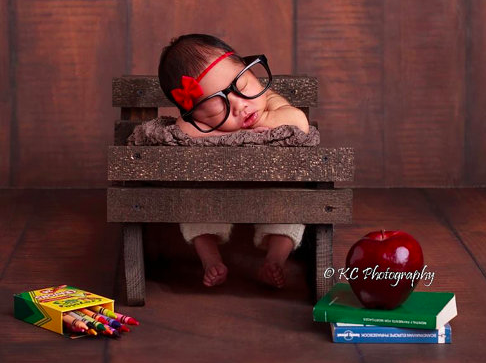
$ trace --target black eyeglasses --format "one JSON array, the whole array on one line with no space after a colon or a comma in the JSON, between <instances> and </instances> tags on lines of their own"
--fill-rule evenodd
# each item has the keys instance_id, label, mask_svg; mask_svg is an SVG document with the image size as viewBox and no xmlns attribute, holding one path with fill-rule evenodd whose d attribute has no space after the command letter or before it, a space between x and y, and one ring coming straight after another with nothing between
<instances>
[{"instance_id":1,"label":"black eyeglasses","mask_svg":"<svg viewBox=\"0 0 486 363\"><path fill-rule=\"evenodd\" d=\"M270 86L272 82L272 75L267 62L265 55L256 55L254 56L244 57L243 60L246 65L238 74L228 87L205 98L199 102L190 110L181 115L183 120L190 123L201 132L208 133L222 126L229 116L230 112L230 103L227 95L232 92L241 97L247 99L254 99L262 95Z\"/></svg>"}]
</instances>

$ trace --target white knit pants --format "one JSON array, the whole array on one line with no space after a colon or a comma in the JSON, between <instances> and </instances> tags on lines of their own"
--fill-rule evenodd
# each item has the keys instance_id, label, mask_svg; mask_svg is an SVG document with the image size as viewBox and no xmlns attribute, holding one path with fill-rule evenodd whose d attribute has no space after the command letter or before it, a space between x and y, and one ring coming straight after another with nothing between
<instances>
[{"instance_id":1,"label":"white knit pants","mask_svg":"<svg viewBox=\"0 0 486 363\"><path fill-rule=\"evenodd\" d=\"M294 250L298 248L301 243L305 225L301 224L254 224L255 228L254 243L256 247L262 248L261 244L266 235L285 235L292 239L294 246ZM187 243L191 244L195 237L205 234L213 234L220 237L220 244L228 242L233 224L197 223L180 223L180 229L184 238Z\"/></svg>"}]
</instances>

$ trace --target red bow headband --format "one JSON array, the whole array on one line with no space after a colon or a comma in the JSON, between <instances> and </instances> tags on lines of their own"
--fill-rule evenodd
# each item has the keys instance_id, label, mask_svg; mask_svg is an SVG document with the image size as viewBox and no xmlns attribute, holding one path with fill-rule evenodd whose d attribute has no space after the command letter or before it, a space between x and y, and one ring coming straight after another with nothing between
<instances>
[{"instance_id":1,"label":"red bow headband","mask_svg":"<svg viewBox=\"0 0 486 363\"><path fill-rule=\"evenodd\" d=\"M203 90L199 84L199 81L218 63L227 57L235 53L233 52L227 52L219 57L208 66L196 79L192 77L186 76L182 76L181 80L182 88L174 89L170 92L174 99L183 109L188 110L192 109L195 99L199 97L203 94Z\"/></svg>"}]
</instances>

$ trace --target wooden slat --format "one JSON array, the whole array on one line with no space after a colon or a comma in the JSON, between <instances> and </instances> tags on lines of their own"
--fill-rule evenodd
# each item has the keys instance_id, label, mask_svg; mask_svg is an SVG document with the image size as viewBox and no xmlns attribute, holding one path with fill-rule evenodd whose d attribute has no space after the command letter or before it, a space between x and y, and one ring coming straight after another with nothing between
<instances>
[{"instance_id":1,"label":"wooden slat","mask_svg":"<svg viewBox=\"0 0 486 363\"><path fill-rule=\"evenodd\" d=\"M1 280L16 249L22 242L24 234L30 220L34 214L35 202L34 198L36 194L28 190L10 189L0 189L0 279Z\"/></svg>"},{"instance_id":2,"label":"wooden slat","mask_svg":"<svg viewBox=\"0 0 486 363\"><path fill-rule=\"evenodd\" d=\"M13 14L10 14L8 5L10 2L4 1L0 1L0 55L0 82L0 156L0 187L5 187L9 186L10 176L10 163L11 131L13 99L12 95L16 90L12 89L11 80L14 76L11 72L12 65L10 63L11 52L13 48L9 43L9 36L14 37L10 32L9 25L13 23Z\"/></svg>"},{"instance_id":3,"label":"wooden slat","mask_svg":"<svg viewBox=\"0 0 486 363\"><path fill-rule=\"evenodd\" d=\"M142 121L154 119L158 116L158 108L154 107L148 108L132 108L134 107L127 108L121 107L121 120Z\"/></svg>"},{"instance_id":4,"label":"wooden slat","mask_svg":"<svg viewBox=\"0 0 486 363\"><path fill-rule=\"evenodd\" d=\"M352 191L347 189L339 190L281 189L224 189L214 188L210 189L162 188L109 188L107 196L107 222L158 222L175 223L179 222L198 223L298 223L311 224L350 223L352 215Z\"/></svg>"},{"instance_id":5,"label":"wooden slat","mask_svg":"<svg viewBox=\"0 0 486 363\"><path fill-rule=\"evenodd\" d=\"M322 298L330 289L334 284L334 280L331 278L326 278L325 272L327 268L333 268L333 225L324 225L320 224L315 226L315 260L316 268L315 272L316 286L316 294L315 298L316 302Z\"/></svg>"},{"instance_id":6,"label":"wooden slat","mask_svg":"<svg viewBox=\"0 0 486 363\"><path fill-rule=\"evenodd\" d=\"M299 2L296 18L297 38L295 54L297 62L296 73L302 73L318 77L319 83L319 107L313 111L313 118L318 121L321 134L321 144L331 148L346 145L354 147L359 160L356 164L356 181L353 185L378 186L383 185L385 179L383 147L383 56L384 23L383 18L389 15L383 13L383 1L334 1L309 0ZM389 1L393 3L403 3L403 1Z\"/></svg>"},{"instance_id":7,"label":"wooden slat","mask_svg":"<svg viewBox=\"0 0 486 363\"><path fill-rule=\"evenodd\" d=\"M457 238L461 241L485 276L486 276L486 230L485 226L486 216L486 189L429 189L425 193L430 205L444 222L445 225L452 229Z\"/></svg>"},{"instance_id":8,"label":"wooden slat","mask_svg":"<svg viewBox=\"0 0 486 363\"><path fill-rule=\"evenodd\" d=\"M470 186L486 186L486 164L483 159L486 154L486 123L484 119L486 112L486 72L486 24L486 2L482 0L471 0L466 3L467 10L465 25L467 27L466 48L466 83L467 87L466 92L466 117L464 127L465 136L464 149L464 163L465 163L463 184Z\"/></svg>"},{"instance_id":9,"label":"wooden slat","mask_svg":"<svg viewBox=\"0 0 486 363\"><path fill-rule=\"evenodd\" d=\"M144 0L131 0L129 4L130 12L129 32L127 41L131 44L131 51L127 56L132 60L131 67L131 74L152 74L157 68L162 48L168 45L170 40L183 34L198 33L206 33L218 37L237 50L240 55L245 56L264 53L267 57L273 74L288 74L292 72L294 19L295 0L280 0L276 2L270 2L258 0L236 0L174 1Z\"/></svg>"},{"instance_id":10,"label":"wooden slat","mask_svg":"<svg viewBox=\"0 0 486 363\"><path fill-rule=\"evenodd\" d=\"M425 2L418 0L403 2L390 1L384 2L385 8L384 67L384 93L383 97L385 118L384 123L384 181L387 186L460 186L464 170L464 150L467 146L464 138L466 81L465 50L466 31L465 20L465 2L461 0L434 0ZM480 122L482 125L484 113L480 115Z\"/></svg>"},{"instance_id":11,"label":"wooden slat","mask_svg":"<svg viewBox=\"0 0 486 363\"><path fill-rule=\"evenodd\" d=\"M157 76L125 76L120 78L114 78L112 83L113 101L112 103L113 107L175 107L165 96L161 90ZM317 79L312 77L300 76L291 76L275 75L273 79L272 89L288 99L290 103L296 107L310 107L317 106Z\"/></svg>"},{"instance_id":12,"label":"wooden slat","mask_svg":"<svg viewBox=\"0 0 486 363\"><path fill-rule=\"evenodd\" d=\"M12 140L15 152L11 166L13 187L105 187L106 156L103 146L109 143L113 130L112 120L118 117L118 110L111 108L111 94L109 87L112 77L125 72L126 40L121 37L114 37L109 34L126 34L126 22L119 19L127 19L127 7L114 0L90 1L33 0L29 1L11 1L16 17L10 20L15 23L15 33L12 37L16 47L15 60L16 140Z\"/></svg>"},{"instance_id":13,"label":"wooden slat","mask_svg":"<svg viewBox=\"0 0 486 363\"><path fill-rule=\"evenodd\" d=\"M141 180L176 181L310 181L315 182L338 181L348 181L353 179L353 172L354 154L353 149L348 148L328 149L316 147L210 147L150 146L143 147L137 146L113 146L108 148L108 179L115 181Z\"/></svg>"},{"instance_id":14,"label":"wooden slat","mask_svg":"<svg viewBox=\"0 0 486 363\"><path fill-rule=\"evenodd\" d=\"M144 305L145 299L145 286L143 236L142 225L138 223L128 223L123 225L123 242L124 246L123 250L124 272L126 287L127 303L131 306L139 306Z\"/></svg>"}]
</instances>

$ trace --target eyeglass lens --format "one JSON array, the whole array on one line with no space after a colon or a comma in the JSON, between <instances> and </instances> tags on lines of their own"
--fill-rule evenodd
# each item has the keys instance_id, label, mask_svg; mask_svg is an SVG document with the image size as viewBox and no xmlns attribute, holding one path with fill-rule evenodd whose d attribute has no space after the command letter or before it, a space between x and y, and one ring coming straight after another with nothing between
<instances>
[{"instance_id":1,"label":"eyeglass lens","mask_svg":"<svg viewBox=\"0 0 486 363\"><path fill-rule=\"evenodd\" d=\"M221 124L225 119L228 111L227 108L227 104L224 98L220 96L215 96L199 104L194 110L192 114L192 119L199 123L199 127L204 131L213 130L221 125ZM247 97L254 97L260 94L265 89L269 82L269 74L265 67L260 63L257 63L245 71L237 80L236 85L238 92Z\"/></svg>"}]
</instances>

